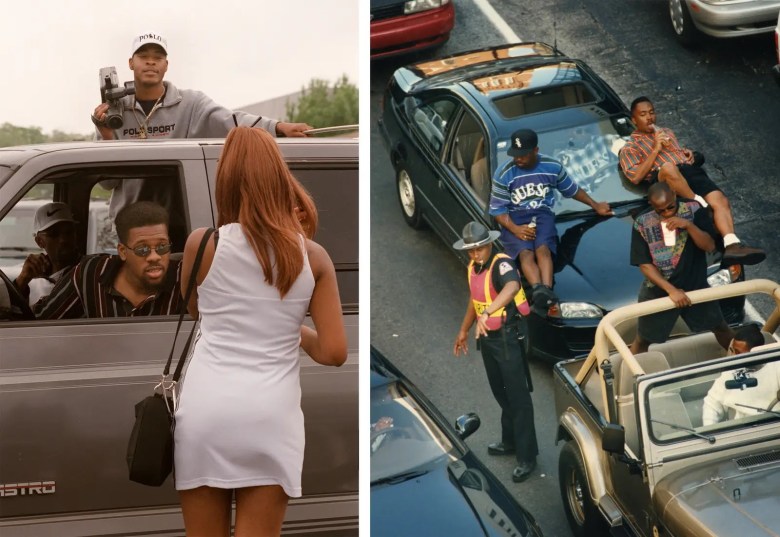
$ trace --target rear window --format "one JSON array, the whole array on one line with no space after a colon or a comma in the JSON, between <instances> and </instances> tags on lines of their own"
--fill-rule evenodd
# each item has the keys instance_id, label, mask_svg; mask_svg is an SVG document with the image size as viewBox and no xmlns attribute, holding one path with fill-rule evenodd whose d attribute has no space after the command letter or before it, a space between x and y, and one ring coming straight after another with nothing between
<instances>
[{"instance_id":1,"label":"rear window","mask_svg":"<svg viewBox=\"0 0 780 537\"><path fill-rule=\"evenodd\" d=\"M525 115L597 102L596 98L587 85L580 83L548 87L540 90L515 94L492 100L499 113L506 119L518 118Z\"/></svg>"}]
</instances>

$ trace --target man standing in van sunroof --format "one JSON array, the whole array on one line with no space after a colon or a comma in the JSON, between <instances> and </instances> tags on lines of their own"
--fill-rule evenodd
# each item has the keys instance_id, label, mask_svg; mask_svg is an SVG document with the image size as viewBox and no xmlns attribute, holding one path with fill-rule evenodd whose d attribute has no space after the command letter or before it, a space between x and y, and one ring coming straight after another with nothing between
<instances>
[{"instance_id":1,"label":"man standing in van sunroof","mask_svg":"<svg viewBox=\"0 0 780 537\"><path fill-rule=\"evenodd\" d=\"M124 107L122 127L115 130L108 127L105 122L109 104L104 102L96 107L91 117L97 129L98 139L104 140L190 138L224 138L231 129L238 125L256 126L278 137L306 137L305 132L313 127L305 123L288 123L239 111L235 112L216 103L205 94L196 90L180 89L164 79L168 66L168 41L158 34L148 33L134 37L128 66L134 72L135 94L121 98ZM101 186L112 191L109 214L113 220L121 208L142 199L141 193L144 181L109 180L101 182ZM167 202L171 196L162 191L152 200L172 209Z\"/></svg>"}]
</instances>

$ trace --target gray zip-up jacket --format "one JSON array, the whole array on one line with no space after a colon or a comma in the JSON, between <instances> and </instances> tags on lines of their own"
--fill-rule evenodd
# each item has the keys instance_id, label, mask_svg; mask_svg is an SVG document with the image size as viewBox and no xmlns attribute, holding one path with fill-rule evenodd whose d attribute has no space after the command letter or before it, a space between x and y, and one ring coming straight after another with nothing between
<instances>
[{"instance_id":1,"label":"gray zip-up jacket","mask_svg":"<svg viewBox=\"0 0 780 537\"><path fill-rule=\"evenodd\" d=\"M225 138L231 128L235 126L232 115L235 114L239 125L251 125L257 120L258 116L239 111L234 112L216 103L202 92L195 90L179 90L171 82L163 82L166 89L162 102L155 107L148 119L133 95L125 96L122 100L124 106L123 127L114 131L116 139ZM141 194L145 181L134 179L113 179L99 182L103 187L112 191L109 209L110 217L113 221L117 213L121 208L142 198ZM159 187L152 198L144 197L171 209L170 192ZM279 120L263 118L254 126L263 129L276 136L276 126ZM96 139L102 139L98 130ZM145 127L146 136L141 136Z\"/></svg>"},{"instance_id":2,"label":"gray zip-up jacket","mask_svg":"<svg viewBox=\"0 0 780 537\"><path fill-rule=\"evenodd\" d=\"M133 95L128 95L122 99L124 106L124 126L114 131L117 139L136 139L143 138L142 133L145 126L147 139L178 138L224 138L234 125L232 114L235 113L240 125L252 125L259 117L242 111L234 112L216 103L201 91L184 89L179 91L171 82L163 82L166 89L163 101L153 110L148 119ZM263 118L255 126L263 129L276 136L277 119ZM97 138L102 139L98 131Z\"/></svg>"}]
</instances>

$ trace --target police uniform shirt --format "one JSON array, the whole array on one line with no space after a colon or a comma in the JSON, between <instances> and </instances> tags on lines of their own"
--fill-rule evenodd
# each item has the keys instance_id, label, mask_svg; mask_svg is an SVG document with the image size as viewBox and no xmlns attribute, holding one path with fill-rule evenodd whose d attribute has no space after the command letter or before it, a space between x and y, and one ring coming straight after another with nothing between
<instances>
[{"instance_id":1,"label":"police uniform shirt","mask_svg":"<svg viewBox=\"0 0 780 537\"><path fill-rule=\"evenodd\" d=\"M522 287L521 277L514 261L509 258L501 258L494 264L491 276L492 284L497 293L500 293L504 286L511 282L516 281ZM512 300L505 306L506 314L506 319L513 319L518 313L514 300ZM483 266L474 262L474 271L477 275L489 267L497 253L494 252Z\"/></svg>"}]
</instances>

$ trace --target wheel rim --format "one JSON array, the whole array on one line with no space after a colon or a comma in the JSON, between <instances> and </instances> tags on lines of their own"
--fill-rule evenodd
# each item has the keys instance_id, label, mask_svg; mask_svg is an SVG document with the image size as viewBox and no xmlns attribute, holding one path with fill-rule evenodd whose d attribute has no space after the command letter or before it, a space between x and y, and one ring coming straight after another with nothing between
<instances>
[{"instance_id":1,"label":"wheel rim","mask_svg":"<svg viewBox=\"0 0 780 537\"><path fill-rule=\"evenodd\" d=\"M405 170L401 170L399 173L398 186L399 192L399 196L403 210L407 217L412 218L415 213L415 201L413 187L411 179Z\"/></svg>"},{"instance_id":2,"label":"wheel rim","mask_svg":"<svg viewBox=\"0 0 780 537\"><path fill-rule=\"evenodd\" d=\"M669 0L669 8L671 20L674 30L677 35L682 35L684 30L684 24L683 9L682 2L685 0Z\"/></svg>"},{"instance_id":3,"label":"wheel rim","mask_svg":"<svg viewBox=\"0 0 780 537\"><path fill-rule=\"evenodd\" d=\"M583 526L585 521L585 509L583 491L581 484L577 477L575 470L571 469L569 477L567 481L567 498L570 510L576 522L579 526Z\"/></svg>"}]
</instances>

